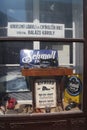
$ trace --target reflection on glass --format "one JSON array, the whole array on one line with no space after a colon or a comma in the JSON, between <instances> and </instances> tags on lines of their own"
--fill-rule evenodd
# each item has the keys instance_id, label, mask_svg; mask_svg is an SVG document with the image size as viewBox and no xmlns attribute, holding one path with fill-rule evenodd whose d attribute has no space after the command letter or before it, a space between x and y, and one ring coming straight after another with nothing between
<instances>
[{"instance_id":1,"label":"reflection on glass","mask_svg":"<svg viewBox=\"0 0 87 130\"><path fill-rule=\"evenodd\" d=\"M25 41L27 42L20 41L22 42L16 42L18 41L14 42L13 41L11 42L7 41L9 42L1 42L0 45L0 55L2 55L0 58L0 64L19 64L20 62L20 50L23 49L28 49L26 48L30 49L33 49L33 42Z\"/></svg>"},{"instance_id":2,"label":"reflection on glass","mask_svg":"<svg viewBox=\"0 0 87 130\"><path fill-rule=\"evenodd\" d=\"M0 28L1 26L0 31L0 35L3 36L3 35L6 36L6 28L4 27L7 27L8 22L32 22L33 18L33 12L32 8L33 10L32 0L14 0L16 1L12 0L11 1L9 0L0 0Z\"/></svg>"},{"instance_id":3,"label":"reflection on glass","mask_svg":"<svg viewBox=\"0 0 87 130\"><path fill-rule=\"evenodd\" d=\"M80 0L40 0L40 22L45 23L61 23L65 25L65 37L68 38L82 38L83 36L83 32L82 34L83 30L83 4L82 2L84 1Z\"/></svg>"},{"instance_id":4,"label":"reflection on glass","mask_svg":"<svg viewBox=\"0 0 87 130\"><path fill-rule=\"evenodd\" d=\"M8 29L4 27L7 27L8 22L34 22L47 23L51 23L56 24L54 23L60 24L64 24L65 26L65 38L83 38L83 1L81 0L37 0L37 3L36 0L14 0L0 0L0 35L2 36L6 36L7 32L5 31Z\"/></svg>"},{"instance_id":5,"label":"reflection on glass","mask_svg":"<svg viewBox=\"0 0 87 130\"><path fill-rule=\"evenodd\" d=\"M64 44L65 43L58 43L60 42L56 43L58 42L53 43L47 42L43 43L45 42L41 42L40 47L40 49L57 49L58 51L58 56L59 60L58 58L59 62L59 65L72 65L73 63L73 57L74 59L73 54L73 44L68 43Z\"/></svg>"}]
</instances>

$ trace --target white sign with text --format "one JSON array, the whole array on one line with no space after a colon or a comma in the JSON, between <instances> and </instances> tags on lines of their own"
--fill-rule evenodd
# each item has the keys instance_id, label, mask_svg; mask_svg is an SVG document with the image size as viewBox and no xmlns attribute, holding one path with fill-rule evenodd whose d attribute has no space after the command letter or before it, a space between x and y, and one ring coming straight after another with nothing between
<instances>
[{"instance_id":1,"label":"white sign with text","mask_svg":"<svg viewBox=\"0 0 87 130\"><path fill-rule=\"evenodd\" d=\"M31 37L36 38L62 38L66 37L63 35L65 35L64 28L64 24L60 24L48 23L33 23L17 22L8 22L8 27L7 36L12 37L29 37L33 38Z\"/></svg>"},{"instance_id":2,"label":"white sign with text","mask_svg":"<svg viewBox=\"0 0 87 130\"><path fill-rule=\"evenodd\" d=\"M56 94L56 83L55 79L38 79L35 83L35 96L36 104L36 108L44 108L49 105L51 107L56 107L57 101L56 97L57 99Z\"/></svg>"}]
</instances>

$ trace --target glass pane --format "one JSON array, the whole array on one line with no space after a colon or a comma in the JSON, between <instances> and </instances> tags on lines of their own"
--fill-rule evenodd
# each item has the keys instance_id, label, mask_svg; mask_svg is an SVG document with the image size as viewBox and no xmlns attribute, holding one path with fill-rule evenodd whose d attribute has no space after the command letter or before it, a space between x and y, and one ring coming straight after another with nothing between
<instances>
[{"instance_id":1,"label":"glass pane","mask_svg":"<svg viewBox=\"0 0 87 130\"><path fill-rule=\"evenodd\" d=\"M13 0L9 1L11 0L0 0L0 36L6 36L7 34L7 30L8 22L32 22L33 20L33 12L32 8L33 10L32 0L15 0L15 1Z\"/></svg>"},{"instance_id":2,"label":"glass pane","mask_svg":"<svg viewBox=\"0 0 87 130\"><path fill-rule=\"evenodd\" d=\"M64 24L65 28L65 38L83 38L83 0L40 0L40 22L45 23L51 23L56 24L54 23L60 24Z\"/></svg>"},{"instance_id":3,"label":"glass pane","mask_svg":"<svg viewBox=\"0 0 87 130\"><path fill-rule=\"evenodd\" d=\"M0 63L1 61L0 70L0 104L1 108L4 108L1 114L3 115L10 114L18 114L16 115L23 114L43 114L43 115L47 113L53 114L54 113L74 113L79 112L83 110L83 61L84 57L83 52L83 43L72 43L74 42L69 43L51 42L52 43L46 42L40 42L40 49L38 50L33 50L33 49L32 45L27 42L18 42L18 44L14 42L9 43L2 42L1 44L0 42L0 53L4 52L2 56L2 53L1 56ZM14 55L18 56L17 61L15 56ZM13 64L7 64L11 62ZM4 51L3 49L8 49ZM9 56L11 58L8 60ZM18 64L16 63L20 63L20 65ZM12 47L11 44L12 43Z\"/></svg>"},{"instance_id":4,"label":"glass pane","mask_svg":"<svg viewBox=\"0 0 87 130\"><path fill-rule=\"evenodd\" d=\"M33 42L25 41L19 41L21 42L17 41L19 42L15 41L16 42L12 41L13 42L8 41L6 42L0 42L0 56L1 54L0 60L0 64L19 64L20 62L20 50L23 49L27 49L25 48L32 49L33 49Z\"/></svg>"},{"instance_id":5,"label":"glass pane","mask_svg":"<svg viewBox=\"0 0 87 130\"><path fill-rule=\"evenodd\" d=\"M32 99L32 95L30 90L31 90L29 81L27 77L23 76L22 77L20 65L20 50L23 49L33 49L33 42L25 41L5 41L1 42L0 43L0 56L1 54L0 61L0 109L0 115L9 114L17 114L23 112L23 109L19 108L22 110L18 110L18 106L17 105L22 103L22 105L23 107L23 104L27 104L31 103ZM10 101L12 102L14 103L10 103ZM13 111L12 113L10 112Z\"/></svg>"},{"instance_id":6,"label":"glass pane","mask_svg":"<svg viewBox=\"0 0 87 130\"><path fill-rule=\"evenodd\" d=\"M35 37L60 38L83 38L83 0L36 0L14 0L0 0L0 36L27 37ZM13 26L10 25L13 24Z\"/></svg>"},{"instance_id":7,"label":"glass pane","mask_svg":"<svg viewBox=\"0 0 87 130\"><path fill-rule=\"evenodd\" d=\"M48 42L43 43L45 42L41 42L40 46L42 50L43 49L57 49L58 50L58 54L59 60L58 58L59 64L60 65L73 65L74 63L74 58L73 60L74 57L73 50L74 52L73 47L74 47L73 44L67 43L61 43L57 42L53 43L52 41L52 43Z\"/></svg>"}]
</instances>

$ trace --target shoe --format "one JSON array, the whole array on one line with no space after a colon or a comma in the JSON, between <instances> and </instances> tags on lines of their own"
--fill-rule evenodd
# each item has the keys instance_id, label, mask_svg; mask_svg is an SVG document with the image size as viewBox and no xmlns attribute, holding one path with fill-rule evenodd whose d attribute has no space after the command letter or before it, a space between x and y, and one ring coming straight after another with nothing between
<instances>
[{"instance_id":1,"label":"shoe","mask_svg":"<svg viewBox=\"0 0 87 130\"><path fill-rule=\"evenodd\" d=\"M71 110L71 109L76 107L77 105L77 103L73 102L70 103L70 104L65 107L65 109L66 111Z\"/></svg>"}]
</instances>

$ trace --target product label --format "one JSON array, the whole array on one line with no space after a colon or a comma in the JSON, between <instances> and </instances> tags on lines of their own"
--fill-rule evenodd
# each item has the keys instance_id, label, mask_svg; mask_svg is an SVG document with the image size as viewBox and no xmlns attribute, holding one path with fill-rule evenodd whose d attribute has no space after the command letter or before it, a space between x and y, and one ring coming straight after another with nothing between
<instances>
[{"instance_id":1,"label":"product label","mask_svg":"<svg viewBox=\"0 0 87 130\"><path fill-rule=\"evenodd\" d=\"M43 66L44 68L45 64L47 66L58 66L58 54L56 50L32 50L24 49L20 51L20 62L21 68L22 66L23 68L26 63L29 68L35 67L39 67Z\"/></svg>"},{"instance_id":2,"label":"product label","mask_svg":"<svg viewBox=\"0 0 87 130\"><path fill-rule=\"evenodd\" d=\"M80 95L80 93L82 89L82 84L79 78L75 76L71 76L68 81L67 88L66 86L66 90L70 95L75 96L77 96L79 93Z\"/></svg>"}]
</instances>

